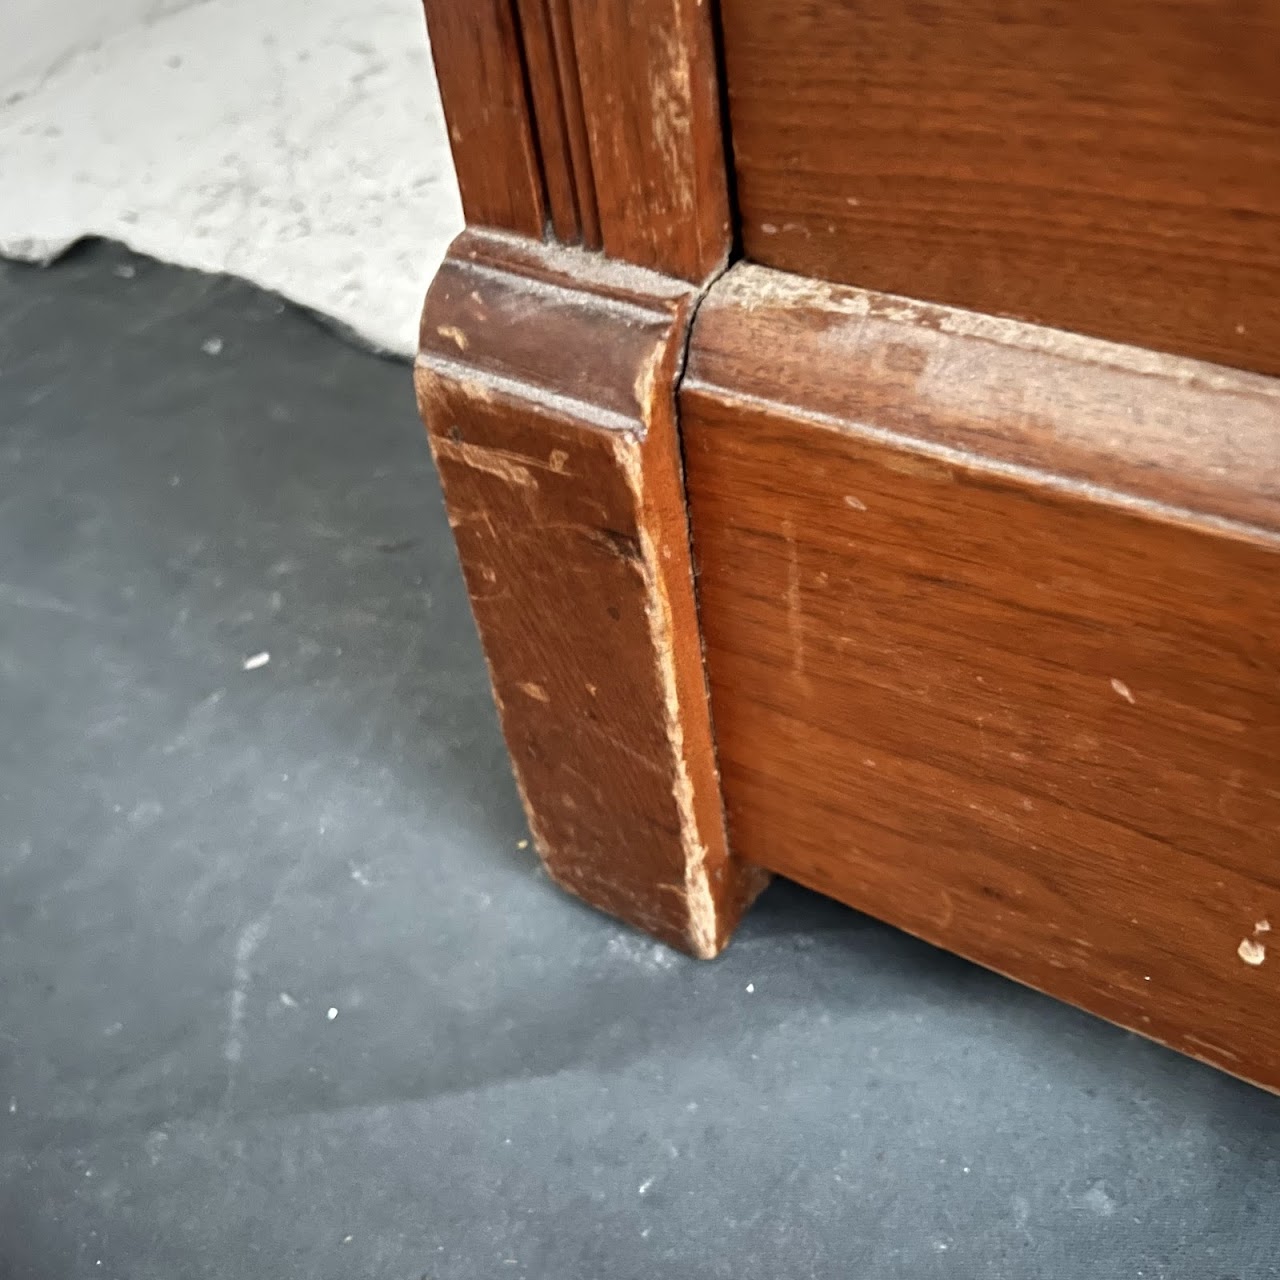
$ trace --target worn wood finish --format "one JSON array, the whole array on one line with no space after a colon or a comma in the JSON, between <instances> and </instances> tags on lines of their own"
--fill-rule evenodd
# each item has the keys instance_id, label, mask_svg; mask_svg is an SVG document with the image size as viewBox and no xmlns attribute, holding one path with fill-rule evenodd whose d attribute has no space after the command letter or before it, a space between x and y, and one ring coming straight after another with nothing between
<instances>
[{"instance_id":1,"label":"worn wood finish","mask_svg":"<svg viewBox=\"0 0 1280 1280\"><path fill-rule=\"evenodd\" d=\"M578 243L593 249L601 248L601 237L568 0L516 0L527 75L554 237L563 243Z\"/></svg>"},{"instance_id":2,"label":"worn wood finish","mask_svg":"<svg viewBox=\"0 0 1280 1280\"><path fill-rule=\"evenodd\" d=\"M509 0L423 0L433 56L464 212L468 225L482 225L536 237L542 236L547 218L545 191L526 82L522 36Z\"/></svg>"},{"instance_id":3,"label":"worn wood finish","mask_svg":"<svg viewBox=\"0 0 1280 1280\"><path fill-rule=\"evenodd\" d=\"M476 4L425 0L427 19L467 222L539 238L548 230L562 242L603 249L610 256L695 283L703 282L726 263L732 239L712 18L703 0L480 0Z\"/></svg>"},{"instance_id":4,"label":"worn wood finish","mask_svg":"<svg viewBox=\"0 0 1280 1280\"><path fill-rule=\"evenodd\" d=\"M1274 374L1280 369L1280 0L940 0L922 4L893 0L721 0L742 239L748 259L795 272L1005 315Z\"/></svg>"},{"instance_id":5,"label":"worn wood finish","mask_svg":"<svg viewBox=\"0 0 1280 1280\"><path fill-rule=\"evenodd\" d=\"M533 118L537 134L541 172L552 232L561 243L578 242L583 238L578 206L578 193L568 134L567 107L564 99L554 31L549 10L549 0L516 0L516 12L523 41L524 59Z\"/></svg>"},{"instance_id":6,"label":"worn wood finish","mask_svg":"<svg viewBox=\"0 0 1280 1280\"><path fill-rule=\"evenodd\" d=\"M426 1L427 18L469 227L498 228L518 236L470 230L457 241L429 291L416 379L510 750L538 847L553 877L589 901L699 956L714 955L766 875L728 859L692 583L674 392L699 285L727 260L730 231L710 13L696 0L611 0L599 5L567 0ZM543 235L606 252L617 261L537 244Z\"/></svg>"},{"instance_id":7,"label":"worn wood finish","mask_svg":"<svg viewBox=\"0 0 1280 1280\"><path fill-rule=\"evenodd\" d=\"M579 211L580 237L585 248L600 249L602 240L595 181L589 145L569 0L546 0L556 59L557 75L562 88L566 142L572 165L576 203Z\"/></svg>"},{"instance_id":8,"label":"worn wood finish","mask_svg":"<svg viewBox=\"0 0 1280 1280\"><path fill-rule=\"evenodd\" d=\"M736 853L1047 992L1272 1089L1280 1087L1280 803L1280 384L1259 376L739 265L715 286L699 312L680 400L703 624L730 837Z\"/></svg>"},{"instance_id":9,"label":"worn wood finish","mask_svg":"<svg viewBox=\"0 0 1280 1280\"><path fill-rule=\"evenodd\" d=\"M704 0L567 0L572 17L579 74L604 248L607 254L698 283L725 264L732 240L711 8Z\"/></svg>"},{"instance_id":10,"label":"worn wood finish","mask_svg":"<svg viewBox=\"0 0 1280 1280\"><path fill-rule=\"evenodd\" d=\"M549 248L506 237L467 232L457 240L431 287L424 313L417 385L507 740L535 840L552 877L590 902L698 956L714 955L763 881L762 873L730 861L726 847L694 597L673 393L696 291L679 281L580 252Z\"/></svg>"}]
</instances>

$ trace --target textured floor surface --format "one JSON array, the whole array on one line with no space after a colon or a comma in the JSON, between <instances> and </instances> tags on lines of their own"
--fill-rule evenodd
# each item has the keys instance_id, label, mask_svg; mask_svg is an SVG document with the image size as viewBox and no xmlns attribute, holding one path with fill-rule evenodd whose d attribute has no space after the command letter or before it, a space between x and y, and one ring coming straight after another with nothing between
<instances>
[{"instance_id":1,"label":"textured floor surface","mask_svg":"<svg viewBox=\"0 0 1280 1280\"><path fill-rule=\"evenodd\" d=\"M788 886L770 889L720 962L688 962L572 902L534 871L423 435L416 424L406 366L364 355L249 285L182 271L97 245L47 271L0 265L0 1170L0 1276L7 1280L386 1277L400 1280L852 1277L1249 1280L1280 1274L1280 1101Z\"/></svg>"},{"instance_id":2,"label":"textured floor surface","mask_svg":"<svg viewBox=\"0 0 1280 1280\"><path fill-rule=\"evenodd\" d=\"M42 261L84 235L107 235L163 260L250 279L335 319L378 348L409 355L414 350L421 297L450 240L461 228L461 211L420 5L408 0L113 0L28 0L0 0L0 255ZM43 47L46 62L60 42L67 47L38 77L31 76L31 56Z\"/></svg>"}]
</instances>

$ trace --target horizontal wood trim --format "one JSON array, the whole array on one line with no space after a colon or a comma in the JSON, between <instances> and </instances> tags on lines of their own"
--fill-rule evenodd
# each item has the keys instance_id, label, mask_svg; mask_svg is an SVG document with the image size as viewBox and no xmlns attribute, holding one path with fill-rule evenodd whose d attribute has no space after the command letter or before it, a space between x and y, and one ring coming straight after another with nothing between
<instances>
[{"instance_id":1,"label":"horizontal wood trim","mask_svg":"<svg viewBox=\"0 0 1280 1280\"><path fill-rule=\"evenodd\" d=\"M742 262L715 284L703 307L685 385L696 395L698 383L712 377L727 396L792 406L812 421L901 441L905 447L996 473L1024 474L1029 482L1088 494L1091 499L1270 540L1280 528L1280 380L966 311L820 282Z\"/></svg>"},{"instance_id":2,"label":"horizontal wood trim","mask_svg":"<svg viewBox=\"0 0 1280 1280\"><path fill-rule=\"evenodd\" d=\"M1273 1017L1280 969L1280 731L1280 387L1272 380L742 266L714 286L699 313L680 401L703 627L731 844L736 853L1047 992L1272 1089L1280 1088L1280 1027Z\"/></svg>"},{"instance_id":3,"label":"horizontal wood trim","mask_svg":"<svg viewBox=\"0 0 1280 1280\"><path fill-rule=\"evenodd\" d=\"M951 0L916 5L889 0L795 4L793 0L721 0L742 241L747 258L788 271L1018 318L1272 374L1280 367L1280 0L1225 5L1216 0Z\"/></svg>"}]
</instances>

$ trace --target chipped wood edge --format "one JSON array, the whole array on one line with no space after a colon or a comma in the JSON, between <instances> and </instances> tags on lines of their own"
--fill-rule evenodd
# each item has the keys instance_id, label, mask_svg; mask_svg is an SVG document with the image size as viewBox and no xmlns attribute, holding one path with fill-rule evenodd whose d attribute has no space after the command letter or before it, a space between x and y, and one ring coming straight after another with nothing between
<instances>
[{"instance_id":1,"label":"chipped wood edge","mask_svg":"<svg viewBox=\"0 0 1280 1280\"><path fill-rule=\"evenodd\" d=\"M489 408L498 402L536 420L554 420L606 440L634 510L638 554L627 555L639 573L649 645L659 696L671 797L678 818L679 884L664 876L648 886L655 902L623 901L609 878L606 858L563 849L542 817L542 798L509 732L513 771L535 845L551 878L578 896L679 946L698 958L713 958L726 944L739 918L770 878L765 871L733 862L728 848L698 619L678 433L676 393L694 313L703 292L661 275L575 251L471 232L460 237L446 262L469 267L480 285L506 289L537 324L539 298L560 306L571 300L607 320L591 340L610 342L609 323L630 330L642 321L666 325L631 373L634 416L582 398L578 388L530 384L491 364L476 368L470 362L484 342L474 328L437 320L429 294L416 376L421 410L430 429L446 386ZM536 470L564 473L565 453L553 449L549 461L452 438L437 425L427 433L438 465L452 462L521 490L537 489ZM497 667L479 615L488 675L506 732L513 683ZM527 680L514 685L530 696ZM675 915L675 935L664 918ZM540 704L550 701L539 683Z\"/></svg>"},{"instance_id":2,"label":"chipped wood edge","mask_svg":"<svg viewBox=\"0 0 1280 1280\"><path fill-rule=\"evenodd\" d=\"M650 604L646 611L662 689L664 719L674 765L672 793L681 818L681 841L684 852L684 892L689 921L690 948L698 958L712 959L724 944L724 932L711 888L708 872L708 833L704 832L694 802L694 790L685 743L684 718L686 712L677 679L671 597L663 575L654 571L660 553L648 528L642 522L639 531L641 554L640 566ZM644 510L645 494L640 444L633 438L620 441L615 455L631 489L638 510ZM727 837L722 827L710 835L727 850Z\"/></svg>"}]
</instances>

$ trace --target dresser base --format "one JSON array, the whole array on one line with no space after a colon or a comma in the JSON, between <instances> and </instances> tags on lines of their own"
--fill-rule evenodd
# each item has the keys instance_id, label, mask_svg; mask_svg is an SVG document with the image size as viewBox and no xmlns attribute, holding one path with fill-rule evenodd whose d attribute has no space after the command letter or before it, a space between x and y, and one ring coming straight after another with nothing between
<instances>
[{"instance_id":1,"label":"dresser base","mask_svg":"<svg viewBox=\"0 0 1280 1280\"><path fill-rule=\"evenodd\" d=\"M417 382L514 765L539 849L553 878L594 904L699 957L715 955L769 872L780 873L989 967L1266 1087L1280 1089L1280 1023L1276 1023L1280 895L1280 388L1261 376L739 265L703 293L672 278L502 236L466 233L455 246L427 300Z\"/></svg>"}]
</instances>

